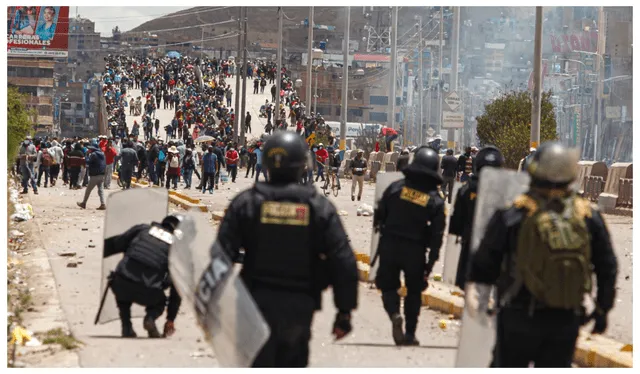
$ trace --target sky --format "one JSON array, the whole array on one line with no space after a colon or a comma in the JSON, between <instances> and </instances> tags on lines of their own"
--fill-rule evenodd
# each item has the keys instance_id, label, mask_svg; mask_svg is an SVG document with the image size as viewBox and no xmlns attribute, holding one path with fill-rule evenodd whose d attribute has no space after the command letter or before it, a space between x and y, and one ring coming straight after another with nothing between
<instances>
[{"instance_id":1,"label":"sky","mask_svg":"<svg viewBox=\"0 0 640 374\"><path fill-rule=\"evenodd\" d=\"M120 30L127 31L136 27L145 22L161 16L182 10L191 8L194 6L167 6L163 7L155 6L154 7L146 6L120 7L121 6L111 7L70 6L70 17L76 17L76 12L83 18L87 18L95 22L95 30L106 37L111 36L111 31L115 26L119 26Z\"/></svg>"}]
</instances>

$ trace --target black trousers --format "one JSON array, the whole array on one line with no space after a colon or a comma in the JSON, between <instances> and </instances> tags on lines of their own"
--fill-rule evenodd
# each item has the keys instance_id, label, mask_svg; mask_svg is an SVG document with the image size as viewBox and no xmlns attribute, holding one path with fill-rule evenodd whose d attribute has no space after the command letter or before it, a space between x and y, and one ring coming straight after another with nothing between
<instances>
[{"instance_id":1,"label":"black trousers","mask_svg":"<svg viewBox=\"0 0 640 374\"><path fill-rule=\"evenodd\" d=\"M211 173L203 172L203 177L201 181L201 186L202 190L207 190L205 189L213 190L214 186L214 183L215 173ZM208 182L208 187L207 185Z\"/></svg>"},{"instance_id":2,"label":"black trousers","mask_svg":"<svg viewBox=\"0 0 640 374\"><path fill-rule=\"evenodd\" d=\"M60 164L50 165L50 183L53 185L58 178L60 171Z\"/></svg>"},{"instance_id":3,"label":"black trousers","mask_svg":"<svg viewBox=\"0 0 640 374\"><path fill-rule=\"evenodd\" d=\"M497 333L492 366L497 367L519 368L528 367L530 363L539 368L571 368L575 347L579 331L581 318L572 311L556 310L536 310L531 316L527 307L519 308L502 308L497 317Z\"/></svg>"},{"instance_id":4,"label":"black trousers","mask_svg":"<svg viewBox=\"0 0 640 374\"><path fill-rule=\"evenodd\" d=\"M69 173L70 179L69 184L70 188L77 187L78 187L78 180L81 169L80 167L72 167L70 168L69 169Z\"/></svg>"},{"instance_id":5,"label":"black trousers","mask_svg":"<svg viewBox=\"0 0 640 374\"><path fill-rule=\"evenodd\" d=\"M311 328L315 305L314 301L308 294L263 289L261 290L253 290L252 294L256 302L271 330L270 337L257 356L253 363L252 367L284 367L288 368L308 366L309 350L309 343L311 336Z\"/></svg>"},{"instance_id":6,"label":"black trousers","mask_svg":"<svg viewBox=\"0 0 640 374\"><path fill-rule=\"evenodd\" d=\"M251 176L253 179L255 172L256 161L249 161L247 167L246 176L244 177L248 177L249 175L250 170L251 172Z\"/></svg>"},{"instance_id":7,"label":"black trousers","mask_svg":"<svg viewBox=\"0 0 640 374\"><path fill-rule=\"evenodd\" d=\"M424 247L413 241L403 239L393 236L381 236L378 248L380 262L375 281L377 286L382 292L383 305L390 318L393 314L400 313L400 297L397 291L401 287L400 272L403 272L407 294L404 302L405 332L407 336L415 336L422 300L421 294L426 287L424 276L426 255Z\"/></svg>"},{"instance_id":8,"label":"black trousers","mask_svg":"<svg viewBox=\"0 0 640 374\"><path fill-rule=\"evenodd\" d=\"M130 310L133 303L144 306L146 314L145 318L151 318L156 321L163 313L166 303L166 296L163 290L150 288L146 287L145 285L132 282L118 275L115 275L111 285L111 289L115 296L120 317L123 326L131 326L131 314Z\"/></svg>"},{"instance_id":9,"label":"black trousers","mask_svg":"<svg viewBox=\"0 0 640 374\"><path fill-rule=\"evenodd\" d=\"M446 193L447 195L447 200L449 204L451 204L453 185L455 181L455 177L443 177L444 183L443 181L442 187L442 191Z\"/></svg>"},{"instance_id":10,"label":"black trousers","mask_svg":"<svg viewBox=\"0 0 640 374\"><path fill-rule=\"evenodd\" d=\"M131 181L133 174L133 170L134 169L130 168L121 167L119 173L119 177L122 183L124 189L130 189L131 187Z\"/></svg>"}]
</instances>

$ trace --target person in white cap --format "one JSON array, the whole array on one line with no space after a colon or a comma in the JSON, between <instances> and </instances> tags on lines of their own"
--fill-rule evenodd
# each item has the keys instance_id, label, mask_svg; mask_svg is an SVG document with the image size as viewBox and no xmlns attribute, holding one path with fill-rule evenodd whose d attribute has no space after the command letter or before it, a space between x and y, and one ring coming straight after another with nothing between
<instances>
[{"instance_id":1,"label":"person in white cap","mask_svg":"<svg viewBox=\"0 0 640 374\"><path fill-rule=\"evenodd\" d=\"M180 157L179 152L175 146L171 146L168 151L167 160L166 158L167 169L166 173L167 177L166 184L166 189L169 189L171 183L173 180L173 189L176 190L178 181L180 174Z\"/></svg>"}]
</instances>

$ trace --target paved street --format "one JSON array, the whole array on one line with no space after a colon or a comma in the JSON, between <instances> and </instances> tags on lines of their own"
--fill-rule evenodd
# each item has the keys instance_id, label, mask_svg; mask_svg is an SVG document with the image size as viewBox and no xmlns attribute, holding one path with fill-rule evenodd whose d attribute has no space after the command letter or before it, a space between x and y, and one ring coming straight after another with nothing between
<instances>
[{"instance_id":1,"label":"paved street","mask_svg":"<svg viewBox=\"0 0 640 374\"><path fill-rule=\"evenodd\" d=\"M619 341L627 343L632 343L632 284L633 279L632 262L633 258L632 245L633 219L629 217L605 215L619 263L618 292L616 304L610 315L609 328L606 335ZM372 217L357 216L357 208L362 204L374 205L375 184L365 183L361 202L350 200L351 180L341 179L342 189L337 198L332 195L328 198L337 206L337 210L347 212L342 218L354 249L367 253L369 252L371 235ZM245 178L246 169L238 170L237 183L230 183L221 187L212 195L208 193L204 194L194 189L186 191L180 189L185 185L180 184L178 191L200 199L213 211L223 210L234 196L240 191L250 187L252 182L252 178ZM247 110L251 111L253 127L251 136L260 137L266 124L266 118L258 118L259 109L266 99L270 99L270 93L253 95L251 80L248 80ZM170 122L173 117L173 111L158 109L157 115L161 122L160 130L162 134L164 125ZM444 244L443 251L433 273L442 273L444 257ZM235 90L235 79L229 81ZM132 95L137 96L139 91L133 90ZM316 187L320 187L322 183L316 183ZM269 92L270 85L264 92ZM234 95L234 99L242 97ZM195 175L193 182L197 184ZM451 206L448 211L453 211ZM129 125L133 122L128 120Z\"/></svg>"},{"instance_id":2,"label":"paved street","mask_svg":"<svg viewBox=\"0 0 640 374\"><path fill-rule=\"evenodd\" d=\"M131 340L120 339L119 322L95 326L93 320L99 303L100 269L104 213L94 210L99 204L96 190L90 197L87 210L81 210L74 203L81 200L84 190L72 191L60 185L40 190L40 195L30 197L59 291L61 304L73 333L85 345L79 352L81 367L217 367L216 358L202 338L202 334L190 313L182 310L176 322L177 332L171 339L153 340L142 338ZM353 316L354 332L342 342L333 342L330 332L335 314L331 292L325 292L324 310L315 316L311 349L311 367L450 367L454 365L459 328L458 321L452 321L446 330L439 329L438 323L445 315L423 308L417 335L423 346L398 348L393 346L388 319L384 312L378 292L362 284L360 288L359 308ZM627 217L606 216L620 265L619 290L616 306L610 315L608 336L626 343L632 342L632 219ZM329 197L339 210L354 249L364 252L369 252L372 217L357 216L356 211L361 204L373 205L375 185L366 183L361 202L350 200L351 182L343 179L339 197ZM241 169L236 182L223 185L212 194L203 194L195 190L185 191L190 197L198 198L213 211L222 211L236 194L252 185L253 179L245 177L246 170ZM247 95L247 106L253 117L253 137L262 133L266 120L258 117L259 108L270 95L251 94ZM171 121L173 111L159 109L157 115L160 120L160 136L164 137L163 127ZM140 320L135 320L134 327L141 336L145 335ZM442 273L441 260L434 269L434 273ZM59 256L64 252L76 252L74 257ZM109 192L116 191L118 186L114 182ZM210 235L213 241L216 229L215 224ZM178 191L185 193L180 183ZM69 263L75 263L78 267L69 267ZM128 118L129 127L134 122ZM133 97L140 93L133 90Z\"/></svg>"},{"instance_id":3,"label":"paved street","mask_svg":"<svg viewBox=\"0 0 640 374\"><path fill-rule=\"evenodd\" d=\"M104 212L94 211L99 203L95 191L89 201L87 210L81 210L74 205L84 191L73 191L60 187L41 189L40 195L31 197L35 212L59 291L62 306L74 336L86 344L79 352L81 366L86 367L207 367L218 366L214 356L202 339L202 335L193 318L183 309L176 321L177 333L171 339L151 340L144 338L132 340L119 338L120 330L119 321L103 325L92 325L99 302L100 267ZM417 336L424 346L399 348L393 346L388 320L383 310L378 292L362 285L360 289L359 308L353 315L354 333L343 341L334 343L330 333L335 313L331 291L325 292L324 310L316 315L313 332L311 365L319 367L451 367L454 363L459 328L454 320L445 332L438 327L438 321L446 316L423 307ZM134 327L140 336L144 336L141 320L134 320ZM233 195L231 190L220 191L213 196ZM61 257L62 252L76 252L75 257ZM78 263L77 267L67 267L70 262ZM212 240L215 235L215 227L212 231ZM159 324L165 321L161 317Z\"/></svg>"}]
</instances>

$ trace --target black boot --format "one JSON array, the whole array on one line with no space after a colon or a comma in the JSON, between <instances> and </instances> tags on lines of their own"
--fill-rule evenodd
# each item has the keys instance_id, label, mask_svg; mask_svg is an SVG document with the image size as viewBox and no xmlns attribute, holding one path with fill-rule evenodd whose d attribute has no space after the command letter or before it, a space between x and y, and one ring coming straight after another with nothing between
<instances>
[{"instance_id":1,"label":"black boot","mask_svg":"<svg viewBox=\"0 0 640 374\"><path fill-rule=\"evenodd\" d=\"M144 329L147 331L149 339L150 338L160 338L163 336L162 335L157 328L156 324L154 319L148 316L147 315L144 319L143 324Z\"/></svg>"},{"instance_id":2,"label":"black boot","mask_svg":"<svg viewBox=\"0 0 640 374\"><path fill-rule=\"evenodd\" d=\"M420 342L412 335L406 335L404 339L404 341L403 345L408 346L419 346L420 344Z\"/></svg>"},{"instance_id":3,"label":"black boot","mask_svg":"<svg viewBox=\"0 0 640 374\"><path fill-rule=\"evenodd\" d=\"M403 345L405 336L403 329L403 319L400 313L400 297L395 289L392 291L386 291L382 293L382 297L383 305L385 310L389 316L392 323L392 334L394 341L396 345Z\"/></svg>"},{"instance_id":4,"label":"black boot","mask_svg":"<svg viewBox=\"0 0 640 374\"><path fill-rule=\"evenodd\" d=\"M133 330L131 322L130 321L127 323L122 323L122 337L125 338L136 338L137 336L136 332Z\"/></svg>"},{"instance_id":5,"label":"black boot","mask_svg":"<svg viewBox=\"0 0 640 374\"><path fill-rule=\"evenodd\" d=\"M391 317L392 325L392 334L394 341L396 345L402 345L406 343L404 334L403 329L403 318L398 312Z\"/></svg>"}]
</instances>

